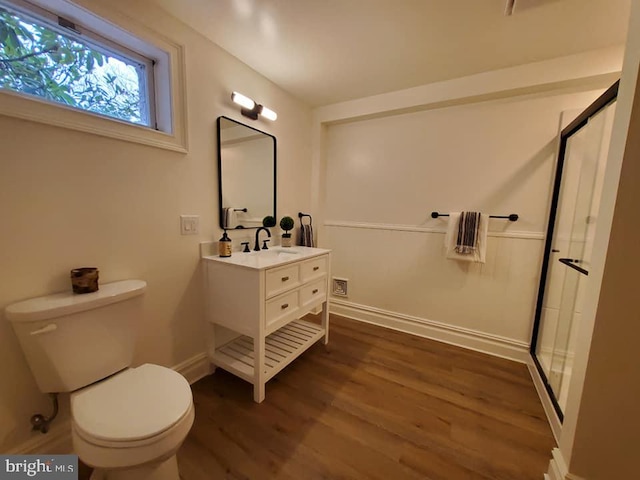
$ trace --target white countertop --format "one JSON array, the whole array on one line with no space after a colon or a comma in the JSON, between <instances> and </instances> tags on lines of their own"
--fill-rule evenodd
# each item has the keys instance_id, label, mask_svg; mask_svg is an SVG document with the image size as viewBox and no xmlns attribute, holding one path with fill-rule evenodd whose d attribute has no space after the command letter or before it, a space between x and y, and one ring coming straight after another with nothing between
<instances>
[{"instance_id":1,"label":"white countertop","mask_svg":"<svg viewBox=\"0 0 640 480\"><path fill-rule=\"evenodd\" d=\"M269 250L252 251L248 253L238 252L233 252L232 257L221 257L217 255L203 256L202 258L207 261L214 261L236 266L260 270L288 264L302 260L322 255L330 252L330 250L318 248L297 246L291 247L283 247L278 246L267 249Z\"/></svg>"}]
</instances>

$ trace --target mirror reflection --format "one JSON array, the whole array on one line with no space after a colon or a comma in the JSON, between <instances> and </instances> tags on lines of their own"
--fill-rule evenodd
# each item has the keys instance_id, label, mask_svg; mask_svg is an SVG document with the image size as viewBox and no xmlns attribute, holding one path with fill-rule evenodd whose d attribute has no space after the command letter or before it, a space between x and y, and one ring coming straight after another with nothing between
<instances>
[{"instance_id":1,"label":"mirror reflection","mask_svg":"<svg viewBox=\"0 0 640 480\"><path fill-rule=\"evenodd\" d=\"M218 152L220 227L226 229L255 228L262 226L262 219L266 216L276 217L276 138L271 135L226 117L219 117L217 122L218 130Z\"/></svg>"}]
</instances>

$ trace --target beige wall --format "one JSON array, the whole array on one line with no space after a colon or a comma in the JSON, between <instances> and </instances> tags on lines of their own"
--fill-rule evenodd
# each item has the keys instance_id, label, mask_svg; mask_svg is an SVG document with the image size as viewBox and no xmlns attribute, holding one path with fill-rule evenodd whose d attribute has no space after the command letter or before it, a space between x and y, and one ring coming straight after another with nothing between
<instances>
[{"instance_id":1,"label":"beige wall","mask_svg":"<svg viewBox=\"0 0 640 480\"><path fill-rule=\"evenodd\" d=\"M527 350L537 292L546 221L555 170L556 142L561 112L586 107L602 92L596 90L579 93L524 96L384 117L328 126L326 135L325 246L334 249L332 275L349 279L350 294L347 302L393 316L399 314L440 323ZM430 219L430 211L448 212L474 209L496 215L520 214L517 223L499 219L490 220L486 265L481 266L446 259L443 244L447 218Z\"/></svg>"},{"instance_id":2,"label":"beige wall","mask_svg":"<svg viewBox=\"0 0 640 480\"><path fill-rule=\"evenodd\" d=\"M147 9L144 2L117 0L110 5L123 11L134 23L154 30L185 47L189 153L184 154L7 117L0 117L0 217L3 223L0 238L0 309L21 299L69 289L68 270L78 266L98 266L102 283L132 277L148 281L145 314L140 320L136 363L149 362L172 366L204 352L203 329L203 301L199 271L199 242L219 238L215 120L223 114L271 133L278 138L278 216L310 208L310 137L311 113L307 107L198 34L161 11ZM36 412L48 413L50 407L47 399L37 389L9 324L2 318L0 325L0 453L39 435L30 433L29 417ZM276 123L244 119L228 99L232 90L241 91L274 109L280 115ZM200 214L200 235L180 236L179 214ZM64 422L55 422L53 434Z\"/></svg>"},{"instance_id":3,"label":"beige wall","mask_svg":"<svg viewBox=\"0 0 640 480\"><path fill-rule=\"evenodd\" d=\"M637 456L640 445L640 413L637 408L640 397L640 369L637 353L640 340L640 309L636 308L638 293L638 281L637 276L640 271L640 256L637 251L640 240L640 230L638 206L640 201L637 188L640 183L640 134L640 91L636 90L635 98L629 131L633 132L627 139L609 245L591 345L570 467L570 471L588 480L604 480L614 478L631 478L639 476Z\"/></svg>"}]
</instances>

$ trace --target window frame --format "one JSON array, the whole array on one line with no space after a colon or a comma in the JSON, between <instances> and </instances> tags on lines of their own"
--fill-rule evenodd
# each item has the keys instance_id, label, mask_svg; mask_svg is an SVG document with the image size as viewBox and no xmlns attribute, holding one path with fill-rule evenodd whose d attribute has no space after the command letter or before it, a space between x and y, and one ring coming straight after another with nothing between
<instances>
[{"instance_id":1,"label":"window frame","mask_svg":"<svg viewBox=\"0 0 640 480\"><path fill-rule=\"evenodd\" d=\"M134 124L156 129L158 124L156 118L154 72L155 60L142 55L120 44L97 33L81 24L76 23L49 10L22 0L0 0L0 4L23 19L43 26L59 34L101 53L106 56L115 58L134 67L143 80L139 83L141 102L145 102L143 108L141 104L141 111L146 118L146 122L136 123L113 116L100 113L78 107L73 107L82 111L86 111ZM44 98L44 100L56 103L61 103ZM18 94L29 95L17 90Z\"/></svg>"},{"instance_id":2,"label":"window frame","mask_svg":"<svg viewBox=\"0 0 640 480\"><path fill-rule=\"evenodd\" d=\"M34 17L40 22L67 36L73 36L71 30L58 25L58 17L72 23L83 33L78 38L81 42L115 57L121 55L127 58L128 63L149 61L144 88L148 90L150 125L139 124L51 101L44 98L6 89L0 89L0 114L78 130L185 153L188 152L186 120L186 98L184 72L184 47L135 22L131 19L99 5L91 5L91 10L67 0L2 0L9 10L15 10L29 17ZM101 50L100 42L105 43Z\"/></svg>"}]
</instances>

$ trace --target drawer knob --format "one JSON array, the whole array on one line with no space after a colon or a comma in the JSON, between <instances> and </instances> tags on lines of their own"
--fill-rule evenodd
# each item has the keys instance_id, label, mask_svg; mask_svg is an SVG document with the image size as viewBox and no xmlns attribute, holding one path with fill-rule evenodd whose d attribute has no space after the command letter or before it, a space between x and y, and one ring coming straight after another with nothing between
<instances>
[{"instance_id":1,"label":"drawer knob","mask_svg":"<svg viewBox=\"0 0 640 480\"><path fill-rule=\"evenodd\" d=\"M286 304L281 305L281 309L283 309L283 310L287 308L288 308L289 304L288 303L284 303Z\"/></svg>"},{"instance_id":2,"label":"drawer knob","mask_svg":"<svg viewBox=\"0 0 640 480\"><path fill-rule=\"evenodd\" d=\"M286 277L282 277L281 279L284 283L285 282L289 280L289 276L284 276Z\"/></svg>"},{"instance_id":3,"label":"drawer knob","mask_svg":"<svg viewBox=\"0 0 640 480\"><path fill-rule=\"evenodd\" d=\"M319 270L319 266L315 266L314 268L313 266L313 271L315 271Z\"/></svg>"},{"instance_id":4,"label":"drawer knob","mask_svg":"<svg viewBox=\"0 0 640 480\"><path fill-rule=\"evenodd\" d=\"M312 294L314 294L318 293L318 289L314 289L312 292Z\"/></svg>"}]
</instances>

